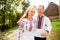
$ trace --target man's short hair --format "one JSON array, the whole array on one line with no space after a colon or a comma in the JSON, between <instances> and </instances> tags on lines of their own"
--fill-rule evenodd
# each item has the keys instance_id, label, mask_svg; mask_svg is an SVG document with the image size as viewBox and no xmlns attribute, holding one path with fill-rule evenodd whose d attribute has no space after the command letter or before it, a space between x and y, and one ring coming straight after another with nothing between
<instances>
[{"instance_id":1,"label":"man's short hair","mask_svg":"<svg viewBox=\"0 0 60 40\"><path fill-rule=\"evenodd\" d=\"M44 10L44 5L38 5L41 6L43 7Z\"/></svg>"}]
</instances>

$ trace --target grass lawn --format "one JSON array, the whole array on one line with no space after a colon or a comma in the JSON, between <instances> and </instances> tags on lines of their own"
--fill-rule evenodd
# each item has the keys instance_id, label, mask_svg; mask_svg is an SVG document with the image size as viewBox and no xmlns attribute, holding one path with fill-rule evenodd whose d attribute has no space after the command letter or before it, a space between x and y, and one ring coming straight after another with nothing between
<instances>
[{"instance_id":1,"label":"grass lawn","mask_svg":"<svg viewBox=\"0 0 60 40\"><path fill-rule=\"evenodd\" d=\"M51 37L51 40L60 40L60 20L52 20L52 33L50 37Z\"/></svg>"}]
</instances>

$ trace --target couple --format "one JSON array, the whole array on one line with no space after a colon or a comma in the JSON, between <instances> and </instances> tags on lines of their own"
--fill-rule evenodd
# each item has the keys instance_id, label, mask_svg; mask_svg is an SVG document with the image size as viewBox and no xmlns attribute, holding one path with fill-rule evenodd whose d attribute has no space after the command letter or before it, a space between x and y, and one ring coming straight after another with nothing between
<instances>
[{"instance_id":1,"label":"couple","mask_svg":"<svg viewBox=\"0 0 60 40\"><path fill-rule=\"evenodd\" d=\"M22 17L22 19L21 17L17 23L19 24L19 27L17 33L17 40L46 40L47 35L50 33L51 29L51 24L49 18L44 15L44 6L43 5L39 5L36 9L34 6L29 6ZM37 12L39 14L35 17L33 17L35 13L35 12L37 8Z\"/></svg>"}]
</instances>

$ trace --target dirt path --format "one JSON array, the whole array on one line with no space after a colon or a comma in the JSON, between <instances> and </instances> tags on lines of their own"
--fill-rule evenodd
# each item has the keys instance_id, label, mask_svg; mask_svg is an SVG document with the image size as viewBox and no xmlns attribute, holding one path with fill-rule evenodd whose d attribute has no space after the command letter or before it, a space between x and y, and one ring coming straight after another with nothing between
<instances>
[{"instance_id":1,"label":"dirt path","mask_svg":"<svg viewBox=\"0 0 60 40\"><path fill-rule=\"evenodd\" d=\"M18 30L12 30L14 31L10 31L10 32L5 34L4 39L7 40L16 40L16 31Z\"/></svg>"}]
</instances>

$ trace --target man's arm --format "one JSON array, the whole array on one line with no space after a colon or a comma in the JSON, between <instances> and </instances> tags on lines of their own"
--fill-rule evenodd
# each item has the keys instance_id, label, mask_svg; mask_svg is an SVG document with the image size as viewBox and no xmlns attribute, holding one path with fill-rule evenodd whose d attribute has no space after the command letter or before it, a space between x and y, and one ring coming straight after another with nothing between
<instances>
[{"instance_id":1,"label":"man's arm","mask_svg":"<svg viewBox=\"0 0 60 40\"><path fill-rule=\"evenodd\" d=\"M41 35L46 37L47 35L51 33L51 23L49 19L48 18L45 20L45 24L46 28L45 31L41 33Z\"/></svg>"},{"instance_id":2,"label":"man's arm","mask_svg":"<svg viewBox=\"0 0 60 40\"><path fill-rule=\"evenodd\" d=\"M50 34L51 32L51 23L49 19L47 19L46 22L46 27L47 25L46 32Z\"/></svg>"}]
</instances>

